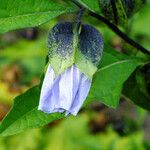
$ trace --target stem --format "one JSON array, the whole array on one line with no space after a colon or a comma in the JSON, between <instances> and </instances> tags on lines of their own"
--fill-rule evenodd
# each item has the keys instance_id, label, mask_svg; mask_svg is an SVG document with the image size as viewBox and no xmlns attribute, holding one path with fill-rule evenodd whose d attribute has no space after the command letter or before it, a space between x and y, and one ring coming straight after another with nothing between
<instances>
[{"instance_id":1,"label":"stem","mask_svg":"<svg viewBox=\"0 0 150 150\"><path fill-rule=\"evenodd\" d=\"M145 48L133 40L129 37L123 32L115 25L108 20L102 16L99 15L95 13L90 10L87 11L89 11L89 15L90 15L95 18L101 21L105 24L120 37L125 41L134 47L146 54L149 54L150 56L150 51ZM73 3L77 5L80 9L83 8L85 7L83 6L78 2L76 0L72 0Z\"/></svg>"},{"instance_id":2,"label":"stem","mask_svg":"<svg viewBox=\"0 0 150 150\"><path fill-rule=\"evenodd\" d=\"M85 8L81 7L79 13L77 14L76 23L76 27L79 35L80 31L81 25L83 13L84 13L84 9Z\"/></svg>"}]
</instances>

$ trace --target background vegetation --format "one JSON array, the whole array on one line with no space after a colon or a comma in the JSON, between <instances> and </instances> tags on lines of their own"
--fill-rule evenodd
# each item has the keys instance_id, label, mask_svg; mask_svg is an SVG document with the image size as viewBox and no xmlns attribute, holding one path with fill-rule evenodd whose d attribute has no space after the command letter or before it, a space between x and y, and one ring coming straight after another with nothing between
<instances>
[{"instance_id":1,"label":"background vegetation","mask_svg":"<svg viewBox=\"0 0 150 150\"><path fill-rule=\"evenodd\" d=\"M150 55L129 44L112 31L105 23L91 16L88 11L94 12L103 16L113 24L117 25L121 30L150 52L150 21L149 17L150 11L150 2L148 1L138 12L132 15L129 12L126 19L119 16L119 22L115 22L112 17L108 17L92 0L78 0L86 9L82 19L83 23L93 24L101 33L105 42L103 58L99 66L99 70L95 75L91 90L83 108L77 117L72 116L64 118L63 114L58 114L48 115L37 111L38 100L39 96L39 85L45 64L45 58L47 54L47 50L46 45L48 32L58 21L74 21L78 10L76 5L67 1L58 1L58 7L56 2L46 0L42 1L38 0L37 1L31 0L31 3L24 4L22 0L19 2L10 0L8 1L0 0L0 81L0 121L4 118L12 106L11 112L7 116L0 125L0 150L31 150L42 149L68 150L72 149L77 150L83 149L96 150L150 150L150 116L149 112L150 108ZM13 106L13 100L15 98L15 103ZM26 92L26 93L18 97L17 96ZM142 5L137 3L138 7ZM48 10L55 10L52 12ZM19 17L17 13L21 14ZM60 10L55 12L56 9ZM20 9L18 6L22 6ZM117 14L123 14L119 12ZM36 127L42 127L37 129Z\"/></svg>"}]
</instances>

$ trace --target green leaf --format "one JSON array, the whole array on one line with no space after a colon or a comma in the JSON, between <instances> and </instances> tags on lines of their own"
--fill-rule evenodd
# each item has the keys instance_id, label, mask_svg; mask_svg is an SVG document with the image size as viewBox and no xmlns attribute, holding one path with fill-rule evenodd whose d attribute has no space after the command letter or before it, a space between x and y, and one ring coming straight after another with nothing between
<instances>
[{"instance_id":1,"label":"green leaf","mask_svg":"<svg viewBox=\"0 0 150 150\"><path fill-rule=\"evenodd\" d=\"M150 111L150 98L148 94L149 93L145 93L145 86L143 90L142 88L143 86L144 85L140 86L142 85L139 86L139 83L137 83L142 81L138 81L139 79L139 78L138 76L138 80L137 80L136 76L137 76L135 71L133 75L132 73L132 76L125 82L123 90L123 94L127 97L137 105L145 109ZM144 93L143 91L144 90Z\"/></svg>"},{"instance_id":2,"label":"green leaf","mask_svg":"<svg viewBox=\"0 0 150 150\"><path fill-rule=\"evenodd\" d=\"M126 26L128 21L127 18L126 11L125 13L124 7L121 0L111 1L112 0L105 1L107 0L101 0L100 3L100 9L101 9L104 16L111 21L116 24L123 25L121 26Z\"/></svg>"},{"instance_id":3,"label":"green leaf","mask_svg":"<svg viewBox=\"0 0 150 150\"><path fill-rule=\"evenodd\" d=\"M146 2L146 0L138 0L130 1L132 0L128 1L122 1L124 8L126 13L129 18L131 17L143 7Z\"/></svg>"},{"instance_id":4,"label":"green leaf","mask_svg":"<svg viewBox=\"0 0 150 150\"><path fill-rule=\"evenodd\" d=\"M99 0L93 0L95 1L91 0L76 0L83 5L83 6L92 11L96 12L100 12L99 4Z\"/></svg>"},{"instance_id":5,"label":"green leaf","mask_svg":"<svg viewBox=\"0 0 150 150\"><path fill-rule=\"evenodd\" d=\"M126 27L128 23L127 15L124 9L124 7L121 0L116 0L115 4L116 2L117 17L116 15L117 19L117 23L123 25L121 26L125 26Z\"/></svg>"},{"instance_id":6,"label":"green leaf","mask_svg":"<svg viewBox=\"0 0 150 150\"><path fill-rule=\"evenodd\" d=\"M2 136L6 136L15 134L20 132L28 128L37 127L39 127L47 124L50 122L54 121L54 120L62 118L64 116L61 114L56 114L58 113L50 114L50 115L37 110L39 99L40 91L39 86L35 86L23 94L15 98L13 107L12 108L8 114L4 119L0 125L0 133Z\"/></svg>"},{"instance_id":7,"label":"green leaf","mask_svg":"<svg viewBox=\"0 0 150 150\"><path fill-rule=\"evenodd\" d=\"M113 55L118 52L108 53L106 50L105 52L102 61L101 67L97 72L94 77L93 82L88 98L88 100L93 100L91 99L97 100L105 104L110 107L115 107L118 105L122 89L123 84L128 78L131 74L136 68L139 64L139 61L134 58L132 58L122 54L119 54Z\"/></svg>"},{"instance_id":8,"label":"green leaf","mask_svg":"<svg viewBox=\"0 0 150 150\"><path fill-rule=\"evenodd\" d=\"M135 35L140 35L138 34L144 35L149 37L150 33L150 27L149 29L150 23L149 15L150 13L150 3L149 3L145 5L144 9L142 9L134 20L132 24L133 28L132 26L132 30L131 32Z\"/></svg>"},{"instance_id":9,"label":"green leaf","mask_svg":"<svg viewBox=\"0 0 150 150\"><path fill-rule=\"evenodd\" d=\"M37 26L48 21L53 18L61 14L71 12L75 10L72 6L68 5L62 5L53 0L50 1L46 0L25 0L27 1L21 0L7 0L9 1L4 0L0 0L0 33L3 33L11 30L23 28L28 27L32 27Z\"/></svg>"},{"instance_id":10,"label":"green leaf","mask_svg":"<svg viewBox=\"0 0 150 150\"><path fill-rule=\"evenodd\" d=\"M148 67L148 64L147 67L145 67L146 65L142 68L144 70L137 70L136 75L136 79L138 86L140 90L146 97L150 99L150 94L148 90L148 86L150 85L150 77L149 79L150 74L149 71L150 63Z\"/></svg>"},{"instance_id":11,"label":"green leaf","mask_svg":"<svg viewBox=\"0 0 150 150\"><path fill-rule=\"evenodd\" d=\"M95 99L99 100L109 106L114 107L118 104L119 98L121 91L122 85L124 82L134 70L139 63L138 61L132 58L114 51L110 49L105 48L105 51L100 68L94 77L93 82L90 93L88 99L93 100ZM40 90L39 86L37 86L28 90L28 91L21 95L15 98L14 104L11 110L6 117L5 117L0 126L0 133L2 136L6 136L15 134L20 132L28 128L35 127L39 127L48 124L48 123L53 121L64 117L64 115L62 114L57 113L51 114L47 114L37 110L37 109L39 102Z\"/></svg>"},{"instance_id":12,"label":"green leaf","mask_svg":"<svg viewBox=\"0 0 150 150\"><path fill-rule=\"evenodd\" d=\"M124 27L127 27L128 23L128 19L132 17L145 3L145 0L139 0L129 1L117 0L113 1L109 0L99 0L100 4L100 8L102 13L104 16L105 17L112 22L118 25L120 25Z\"/></svg>"}]
</instances>

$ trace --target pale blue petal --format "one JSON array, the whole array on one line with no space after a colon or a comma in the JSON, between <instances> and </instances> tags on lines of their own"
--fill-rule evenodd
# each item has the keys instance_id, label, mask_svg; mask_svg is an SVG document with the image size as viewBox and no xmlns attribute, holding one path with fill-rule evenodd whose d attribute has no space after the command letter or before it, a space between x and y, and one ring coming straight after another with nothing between
<instances>
[{"instance_id":1,"label":"pale blue petal","mask_svg":"<svg viewBox=\"0 0 150 150\"><path fill-rule=\"evenodd\" d=\"M50 99L52 93L51 92L52 89L55 83L54 81L55 75L54 71L51 67L50 65L49 65L46 72L42 86L41 91L39 105L38 110L43 110L41 111L47 112L49 111L49 107L52 105Z\"/></svg>"},{"instance_id":2,"label":"pale blue petal","mask_svg":"<svg viewBox=\"0 0 150 150\"><path fill-rule=\"evenodd\" d=\"M55 74L53 69L49 65L44 79L41 91L40 100L38 109L44 111L42 112L51 113L57 112L62 113L66 111L66 115L70 114L77 115L78 112L87 96L88 93L91 85L91 80L82 73L80 72L78 68L74 65L69 68L63 73L55 79Z\"/></svg>"},{"instance_id":3,"label":"pale blue petal","mask_svg":"<svg viewBox=\"0 0 150 150\"><path fill-rule=\"evenodd\" d=\"M61 76L58 84L55 84L55 86L52 91L53 95L52 94L52 99L55 99L56 103L55 108L57 109L61 108L59 109L69 110L69 109L71 106L73 102L79 87L81 75L80 71L73 65L73 66L67 69Z\"/></svg>"},{"instance_id":4,"label":"pale blue petal","mask_svg":"<svg viewBox=\"0 0 150 150\"><path fill-rule=\"evenodd\" d=\"M73 103L70 109L70 110L67 111L66 114L67 115L71 114L70 113L76 116L80 109L88 94L91 86L91 80L83 74L82 75L79 88Z\"/></svg>"}]
</instances>

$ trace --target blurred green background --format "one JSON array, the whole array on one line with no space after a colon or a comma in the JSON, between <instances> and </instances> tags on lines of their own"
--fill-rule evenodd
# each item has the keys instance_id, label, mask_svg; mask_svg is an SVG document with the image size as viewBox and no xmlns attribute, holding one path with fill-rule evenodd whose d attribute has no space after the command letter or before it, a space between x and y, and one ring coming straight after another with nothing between
<instances>
[{"instance_id":1,"label":"blurred green background","mask_svg":"<svg viewBox=\"0 0 150 150\"><path fill-rule=\"evenodd\" d=\"M131 102L122 97L118 109L110 109L102 104L94 102L85 108L83 108L77 117L71 117L56 121L40 129L30 129L20 134L8 137L0 137L0 150L150 150L150 113L136 106ZM48 32L58 21L74 19L74 15L64 15L66 16L61 16L37 28L31 28L10 32L0 36L0 120L2 120L11 107L14 97L22 93L34 85L38 84L45 65L45 57L47 53L46 43ZM142 45L148 49L150 49L150 17L149 19L150 11L150 4L147 4L139 13L135 15L129 23L129 27L126 31L130 37L134 38ZM108 28L94 19L87 16L86 15L83 22L95 25L102 34L106 44L107 43L118 51L124 52L128 54L132 51L132 48L124 42Z\"/></svg>"}]
</instances>

